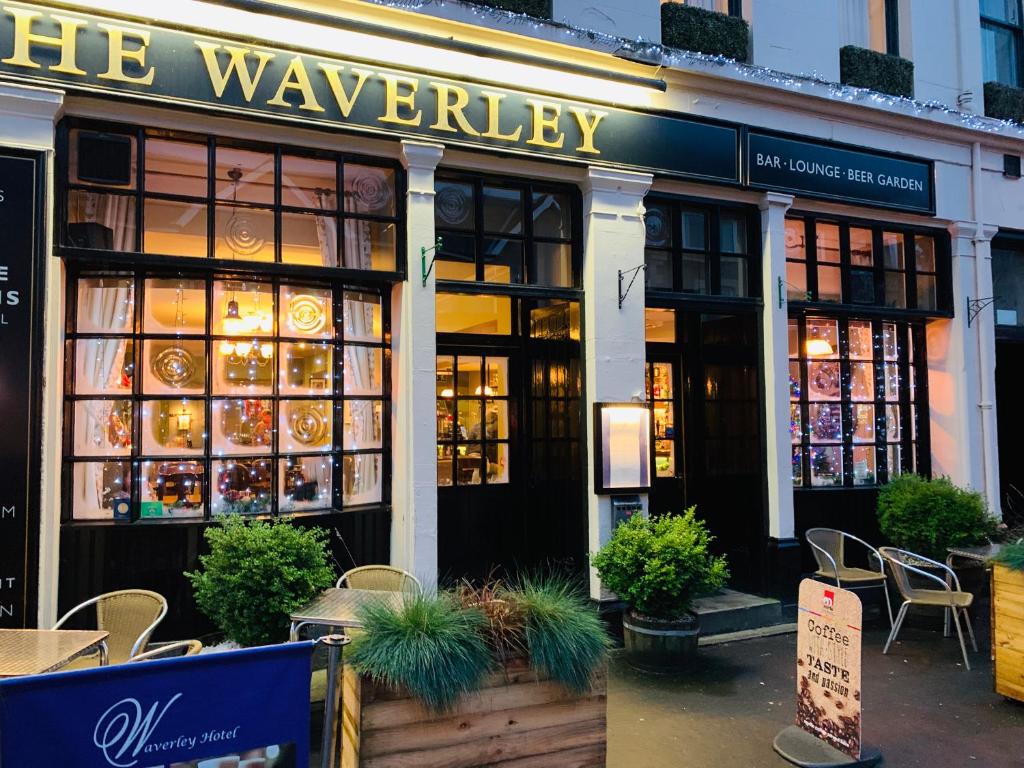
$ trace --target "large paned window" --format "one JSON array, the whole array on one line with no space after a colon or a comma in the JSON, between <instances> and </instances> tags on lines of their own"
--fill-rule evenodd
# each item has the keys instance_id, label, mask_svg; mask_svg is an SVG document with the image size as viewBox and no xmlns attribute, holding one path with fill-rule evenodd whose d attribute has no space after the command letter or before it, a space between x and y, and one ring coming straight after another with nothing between
<instances>
[{"instance_id":1,"label":"large paned window","mask_svg":"<svg viewBox=\"0 0 1024 768\"><path fill-rule=\"evenodd\" d=\"M1021 86L1021 49L1024 42L1024 21L1022 17L1021 0L980 0L983 77L985 82L998 82L1016 86Z\"/></svg>"},{"instance_id":2,"label":"large paned window","mask_svg":"<svg viewBox=\"0 0 1024 768\"><path fill-rule=\"evenodd\" d=\"M883 307L901 310L914 310L929 314L951 313L948 238L940 233L807 216L787 217L785 237L786 261L786 290L789 301L829 303Z\"/></svg>"},{"instance_id":3,"label":"large paned window","mask_svg":"<svg viewBox=\"0 0 1024 768\"><path fill-rule=\"evenodd\" d=\"M755 219L747 209L708 205L658 198L648 198L645 202L646 256L646 290L744 297L759 295L755 254L758 246Z\"/></svg>"},{"instance_id":4,"label":"large paned window","mask_svg":"<svg viewBox=\"0 0 1024 768\"><path fill-rule=\"evenodd\" d=\"M993 289L995 297L995 323L999 326L1018 328L1024 328L1024 241L1004 239L993 243L992 251Z\"/></svg>"},{"instance_id":5,"label":"large paned window","mask_svg":"<svg viewBox=\"0 0 1024 768\"><path fill-rule=\"evenodd\" d=\"M579 230L577 194L571 189L519 181L491 179L473 176L456 176L439 173L436 182L435 215L436 233L442 244L437 253L435 267L437 280L485 282L499 284L526 284L559 288L576 288L579 283L574 241Z\"/></svg>"},{"instance_id":6,"label":"large paned window","mask_svg":"<svg viewBox=\"0 0 1024 768\"><path fill-rule=\"evenodd\" d=\"M335 284L264 278L225 279L145 271L106 273L84 270L69 280L65 435L67 514L74 520L207 518L228 513L263 515L379 504L384 500L387 436L386 400L388 355L385 340L388 306L380 291Z\"/></svg>"},{"instance_id":7,"label":"large paned window","mask_svg":"<svg viewBox=\"0 0 1024 768\"><path fill-rule=\"evenodd\" d=\"M927 400L923 325L866 319L809 315L789 320L789 352L793 483L798 487L870 486L883 483L901 472L928 473Z\"/></svg>"},{"instance_id":8,"label":"large paned window","mask_svg":"<svg viewBox=\"0 0 1024 768\"><path fill-rule=\"evenodd\" d=\"M399 271L401 203L400 176L396 165L367 158L241 142L209 136L180 134L156 129L74 123L61 137L66 146L66 195L58 242L64 247L253 263L267 263L389 272Z\"/></svg>"}]
</instances>

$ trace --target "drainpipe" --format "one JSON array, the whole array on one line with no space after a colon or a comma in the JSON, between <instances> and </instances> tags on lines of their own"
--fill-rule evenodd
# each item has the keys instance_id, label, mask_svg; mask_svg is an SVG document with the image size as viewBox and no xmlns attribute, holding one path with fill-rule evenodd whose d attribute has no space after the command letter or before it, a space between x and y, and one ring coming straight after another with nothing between
<instances>
[{"instance_id":1,"label":"drainpipe","mask_svg":"<svg viewBox=\"0 0 1024 768\"><path fill-rule=\"evenodd\" d=\"M988 337L992 330L981 314L973 325L978 352L978 379L979 389L977 406L980 413L980 454L984 495L993 514L1001 517L998 477L996 463L997 456L992 447L996 438L994 404L995 380L995 359L994 338ZM971 149L972 173L972 212L975 229L973 240L975 261L975 299L992 296L991 261L991 239L985 225L982 198L982 151L980 142L974 142Z\"/></svg>"}]
</instances>

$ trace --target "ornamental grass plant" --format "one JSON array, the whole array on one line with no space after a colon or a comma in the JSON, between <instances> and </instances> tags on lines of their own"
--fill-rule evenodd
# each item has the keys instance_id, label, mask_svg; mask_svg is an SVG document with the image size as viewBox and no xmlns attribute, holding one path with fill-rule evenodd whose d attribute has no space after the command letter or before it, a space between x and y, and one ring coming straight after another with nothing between
<instances>
[{"instance_id":1,"label":"ornamental grass plant","mask_svg":"<svg viewBox=\"0 0 1024 768\"><path fill-rule=\"evenodd\" d=\"M993 562L1003 565L1012 570L1024 572L1024 539L1018 539L1018 540L1006 543L997 555L992 558Z\"/></svg>"}]
</instances>

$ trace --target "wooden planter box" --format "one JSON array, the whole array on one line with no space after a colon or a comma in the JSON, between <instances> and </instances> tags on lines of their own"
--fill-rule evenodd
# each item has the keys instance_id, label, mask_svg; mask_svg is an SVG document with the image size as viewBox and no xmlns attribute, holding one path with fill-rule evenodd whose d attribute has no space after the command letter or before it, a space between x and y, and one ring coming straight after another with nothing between
<instances>
[{"instance_id":1,"label":"wooden planter box","mask_svg":"<svg viewBox=\"0 0 1024 768\"><path fill-rule=\"evenodd\" d=\"M538 678L525 662L518 661L489 676L480 690L462 697L452 712L434 714L403 692L379 686L355 673L349 666L344 669L342 768L472 768L490 766L505 768L582 768L606 765L607 672L602 669L588 695L576 697L560 684Z\"/></svg>"},{"instance_id":2,"label":"wooden planter box","mask_svg":"<svg viewBox=\"0 0 1024 768\"><path fill-rule=\"evenodd\" d=\"M992 573L992 643L994 663L995 689L998 694L1024 702L1024 572L1017 571L1000 564L995 564Z\"/></svg>"}]
</instances>

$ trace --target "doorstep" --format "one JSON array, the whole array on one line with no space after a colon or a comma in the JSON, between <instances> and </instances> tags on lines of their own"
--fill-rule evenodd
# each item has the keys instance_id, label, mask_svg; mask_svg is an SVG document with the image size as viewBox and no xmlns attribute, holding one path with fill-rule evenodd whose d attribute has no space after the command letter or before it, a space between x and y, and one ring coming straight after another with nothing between
<instances>
[{"instance_id":1,"label":"doorstep","mask_svg":"<svg viewBox=\"0 0 1024 768\"><path fill-rule=\"evenodd\" d=\"M712 595L696 599L693 603L692 609L699 617L701 637L705 638L713 636L745 632L783 625L784 621L781 602L777 599L744 593L729 589L724 589Z\"/></svg>"}]
</instances>

